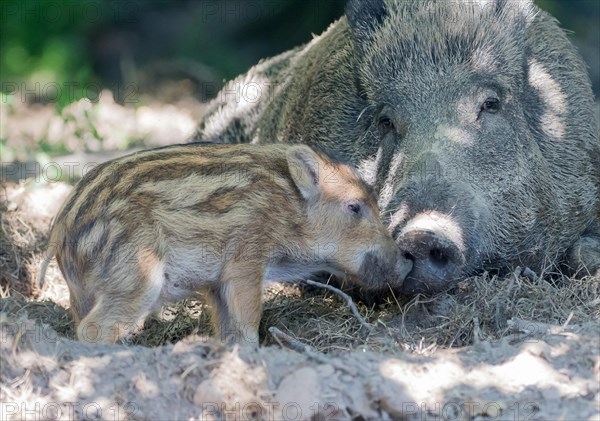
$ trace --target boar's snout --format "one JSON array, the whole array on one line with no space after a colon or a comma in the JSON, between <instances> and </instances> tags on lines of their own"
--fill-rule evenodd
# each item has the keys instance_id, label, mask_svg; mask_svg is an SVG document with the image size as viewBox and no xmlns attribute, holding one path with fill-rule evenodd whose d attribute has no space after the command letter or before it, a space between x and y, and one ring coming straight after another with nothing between
<instances>
[{"instance_id":1,"label":"boar's snout","mask_svg":"<svg viewBox=\"0 0 600 421\"><path fill-rule=\"evenodd\" d=\"M435 290L453 280L460 274L465 263L465 256L457 244L442 233L424 229L414 229L401 234L397 241L399 246L405 257L413 261L413 266L402 287L403 292L411 294Z\"/></svg>"}]
</instances>

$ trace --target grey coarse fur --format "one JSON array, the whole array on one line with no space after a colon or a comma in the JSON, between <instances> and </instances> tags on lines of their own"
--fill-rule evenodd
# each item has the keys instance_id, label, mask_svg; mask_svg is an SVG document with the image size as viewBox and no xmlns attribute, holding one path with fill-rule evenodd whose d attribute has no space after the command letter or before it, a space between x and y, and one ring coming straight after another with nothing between
<instances>
[{"instance_id":1,"label":"grey coarse fur","mask_svg":"<svg viewBox=\"0 0 600 421\"><path fill-rule=\"evenodd\" d=\"M352 161L378 192L381 211L399 245L415 256L414 270L405 283L407 293L441 290L457 278L484 270L506 270L520 264L538 271L560 264L580 274L600 275L600 145L592 92L586 66L556 20L529 1L370 1L350 0L345 15L308 44L263 61L227 85L212 102L196 133L195 139L220 139L226 142L301 142L333 149ZM406 227L418 216L431 218L434 233L426 239L434 245L416 246ZM451 243L455 245L441 268L418 248L444 248ZM482 109L488 98L499 98L500 109L495 112Z\"/></svg>"}]
</instances>

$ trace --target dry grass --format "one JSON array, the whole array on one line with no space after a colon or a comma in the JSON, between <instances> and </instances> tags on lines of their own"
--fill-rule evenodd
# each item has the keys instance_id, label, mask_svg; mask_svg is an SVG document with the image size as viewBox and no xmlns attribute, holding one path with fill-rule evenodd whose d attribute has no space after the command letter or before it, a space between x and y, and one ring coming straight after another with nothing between
<instances>
[{"instance_id":1,"label":"dry grass","mask_svg":"<svg viewBox=\"0 0 600 421\"><path fill-rule=\"evenodd\" d=\"M517 273L502 277L486 274L464 280L451 292L432 297L417 296L411 299L391 295L381 304L356 303L361 314L373 328L371 332L363 328L345 303L337 295L321 289L297 284L274 284L266 290L264 312L260 328L261 342L266 345L276 343L267 331L272 325L322 352L333 353L354 350L370 350L380 352L410 351L417 353L430 353L439 348L460 347L487 340L498 340L514 333L508 323L511 318L551 325L561 325L568 321L572 326L600 318L600 284L591 278L575 279L554 275L551 280L532 280ZM3 188L0 221L0 290L3 297L12 297L2 301L2 307L11 315L26 311L30 317L50 325L62 335L73 337L72 321L65 309L68 305L68 290L55 263L50 264L43 293L36 286L37 271L44 252L51 212L37 213L31 205L35 196L49 197L49 193L67 194L68 189L59 189L57 185L8 185ZM177 341L191 334L211 335L211 325L206 305L198 301L185 301L168 308L147 320L143 330L129 340L133 343L151 347Z\"/></svg>"},{"instance_id":2,"label":"dry grass","mask_svg":"<svg viewBox=\"0 0 600 421\"><path fill-rule=\"evenodd\" d=\"M30 185L23 185L19 186L13 185L3 185L0 194L0 295L3 297L11 295L14 291L29 297L35 296L35 278L37 258L42 255L44 243L47 235L43 226L35 216L30 214L15 201Z\"/></svg>"}]
</instances>

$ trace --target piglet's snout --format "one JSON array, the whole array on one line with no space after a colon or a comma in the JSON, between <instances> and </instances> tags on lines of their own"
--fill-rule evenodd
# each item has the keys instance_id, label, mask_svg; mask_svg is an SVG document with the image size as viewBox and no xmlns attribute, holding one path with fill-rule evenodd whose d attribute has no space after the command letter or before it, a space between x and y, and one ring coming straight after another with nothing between
<instances>
[{"instance_id":1,"label":"piglet's snout","mask_svg":"<svg viewBox=\"0 0 600 421\"><path fill-rule=\"evenodd\" d=\"M364 256L361 271L363 279L368 280L367 284L379 288L384 288L389 285L389 286L397 288L401 286L409 272L412 270L413 264L412 260L405 258L395 246L393 251L385 249L378 249L368 252Z\"/></svg>"}]
</instances>

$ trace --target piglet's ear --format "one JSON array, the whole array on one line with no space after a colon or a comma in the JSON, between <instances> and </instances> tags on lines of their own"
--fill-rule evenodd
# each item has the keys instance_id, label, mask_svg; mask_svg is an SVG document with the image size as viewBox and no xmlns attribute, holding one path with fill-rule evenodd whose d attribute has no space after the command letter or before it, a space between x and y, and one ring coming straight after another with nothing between
<instances>
[{"instance_id":1,"label":"piglet's ear","mask_svg":"<svg viewBox=\"0 0 600 421\"><path fill-rule=\"evenodd\" d=\"M291 177L305 199L309 200L317 198L320 192L319 181L319 176L320 158L312 149L305 145L298 145L290 148L287 157Z\"/></svg>"},{"instance_id":2,"label":"piglet's ear","mask_svg":"<svg viewBox=\"0 0 600 421\"><path fill-rule=\"evenodd\" d=\"M383 22L387 14L387 9L384 0L349 0L346 6L346 15L355 40L359 45L370 40L374 32Z\"/></svg>"}]
</instances>

